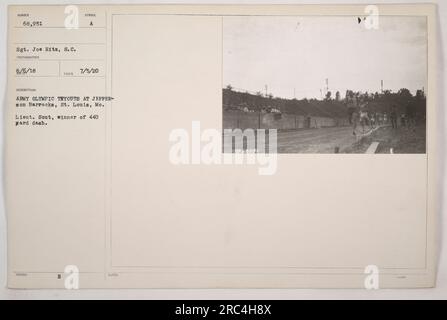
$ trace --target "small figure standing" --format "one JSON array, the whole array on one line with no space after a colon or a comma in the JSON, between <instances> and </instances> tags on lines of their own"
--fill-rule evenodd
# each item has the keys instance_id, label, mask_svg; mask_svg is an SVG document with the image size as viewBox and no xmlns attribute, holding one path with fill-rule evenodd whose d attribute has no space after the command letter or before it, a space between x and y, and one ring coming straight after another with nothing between
<instances>
[{"instance_id":1,"label":"small figure standing","mask_svg":"<svg viewBox=\"0 0 447 320\"><path fill-rule=\"evenodd\" d=\"M362 126L362 130L364 134L365 132L365 127L366 125L370 125L370 123L367 110L366 109L368 103L361 103L359 108L360 112L360 122Z\"/></svg>"},{"instance_id":2,"label":"small figure standing","mask_svg":"<svg viewBox=\"0 0 447 320\"><path fill-rule=\"evenodd\" d=\"M407 123L406 118L406 116L403 112L400 116L400 122L402 127L406 127Z\"/></svg>"},{"instance_id":3,"label":"small figure standing","mask_svg":"<svg viewBox=\"0 0 447 320\"><path fill-rule=\"evenodd\" d=\"M351 92L346 96L346 100L348 115L348 120L351 125L352 125L353 130L353 134L355 137L356 133L356 129L358 125L359 121L359 111L357 97Z\"/></svg>"},{"instance_id":4,"label":"small figure standing","mask_svg":"<svg viewBox=\"0 0 447 320\"><path fill-rule=\"evenodd\" d=\"M393 129L397 129L397 109L396 105L393 105L391 109L390 117L391 123Z\"/></svg>"},{"instance_id":5,"label":"small figure standing","mask_svg":"<svg viewBox=\"0 0 447 320\"><path fill-rule=\"evenodd\" d=\"M406 116L407 124L408 128L412 128L414 129L416 125L416 121L414 111L413 105L412 105L411 101L409 101L407 102L406 111Z\"/></svg>"}]
</instances>

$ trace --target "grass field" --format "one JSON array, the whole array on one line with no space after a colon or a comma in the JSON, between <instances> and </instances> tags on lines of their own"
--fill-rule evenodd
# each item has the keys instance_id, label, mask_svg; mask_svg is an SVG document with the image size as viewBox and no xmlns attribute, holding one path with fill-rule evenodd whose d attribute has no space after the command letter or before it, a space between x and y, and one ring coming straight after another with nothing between
<instances>
[{"instance_id":1,"label":"grass field","mask_svg":"<svg viewBox=\"0 0 447 320\"><path fill-rule=\"evenodd\" d=\"M344 151L348 153L364 153L371 144L371 143L375 141L380 143L375 153L390 153L403 154L426 153L426 129L425 125L420 125L413 128L400 127L396 129L394 129L389 126L380 128L369 136L365 137Z\"/></svg>"}]
</instances>

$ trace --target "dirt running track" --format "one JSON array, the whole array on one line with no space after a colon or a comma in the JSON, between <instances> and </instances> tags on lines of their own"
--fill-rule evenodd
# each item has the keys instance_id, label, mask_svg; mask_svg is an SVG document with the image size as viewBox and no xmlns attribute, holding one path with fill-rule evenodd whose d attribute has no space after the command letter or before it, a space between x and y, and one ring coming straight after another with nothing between
<instances>
[{"instance_id":1,"label":"dirt running track","mask_svg":"<svg viewBox=\"0 0 447 320\"><path fill-rule=\"evenodd\" d=\"M304 129L293 131L286 131L278 132L277 147L278 145L278 153L334 153L337 146L340 153L343 153L345 149L351 146L358 140L352 133L352 127L332 127L330 128ZM363 132L357 128L357 134L359 135Z\"/></svg>"},{"instance_id":2,"label":"dirt running track","mask_svg":"<svg viewBox=\"0 0 447 320\"><path fill-rule=\"evenodd\" d=\"M340 152L349 147L356 142L356 136L353 135L351 127L335 127L333 128L327 128L311 129L296 131L282 132L278 133L278 153L334 153L337 146Z\"/></svg>"}]
</instances>

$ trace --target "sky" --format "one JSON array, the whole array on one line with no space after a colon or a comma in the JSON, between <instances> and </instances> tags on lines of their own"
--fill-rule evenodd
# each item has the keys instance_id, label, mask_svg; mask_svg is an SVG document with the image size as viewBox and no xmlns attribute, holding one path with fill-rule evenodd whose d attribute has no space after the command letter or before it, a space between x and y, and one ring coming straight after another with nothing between
<instances>
[{"instance_id":1,"label":"sky","mask_svg":"<svg viewBox=\"0 0 447 320\"><path fill-rule=\"evenodd\" d=\"M249 17L245 16L231 17L226 16L223 23L223 78L224 86L230 85L237 90L253 92L267 92L275 97L290 98L320 98L326 89L325 79L328 79L329 89L334 97L337 90L344 96L347 89L357 91L380 92L382 79L384 82L384 90L397 91L401 88L406 88L413 92L426 86L427 78L427 54L426 17L379 16L379 29L367 29L363 23L359 24L356 17L269 17L263 16Z\"/></svg>"}]
</instances>

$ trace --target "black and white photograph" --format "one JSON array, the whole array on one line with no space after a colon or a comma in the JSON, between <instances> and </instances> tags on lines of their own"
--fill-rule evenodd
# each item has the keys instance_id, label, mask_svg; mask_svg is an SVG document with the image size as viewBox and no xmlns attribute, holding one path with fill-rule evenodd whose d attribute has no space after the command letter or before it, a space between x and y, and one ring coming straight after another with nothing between
<instances>
[{"instance_id":1,"label":"black and white photograph","mask_svg":"<svg viewBox=\"0 0 447 320\"><path fill-rule=\"evenodd\" d=\"M422 154L426 153L427 36L426 18L418 16L347 16L257 16L223 17L223 113L224 145L231 143L231 136L238 128L243 133L246 129L272 131L277 130L277 153L381 153ZM244 150L255 142L253 136L244 134Z\"/></svg>"},{"instance_id":2,"label":"black and white photograph","mask_svg":"<svg viewBox=\"0 0 447 320\"><path fill-rule=\"evenodd\" d=\"M340 300L445 299L447 295L447 271L446 202L445 89L447 2L435 0L383 0L374 4L364 0L342 2L334 0L272 2L264 1L184 1L162 4L155 1L85 0L78 4L69 1L3 0L0 39L5 50L0 50L0 95L4 111L0 117L2 147L0 204L0 300L57 300L142 299L159 301L148 309L150 317L160 311L162 319L286 318L303 312L294 300Z\"/></svg>"}]
</instances>

